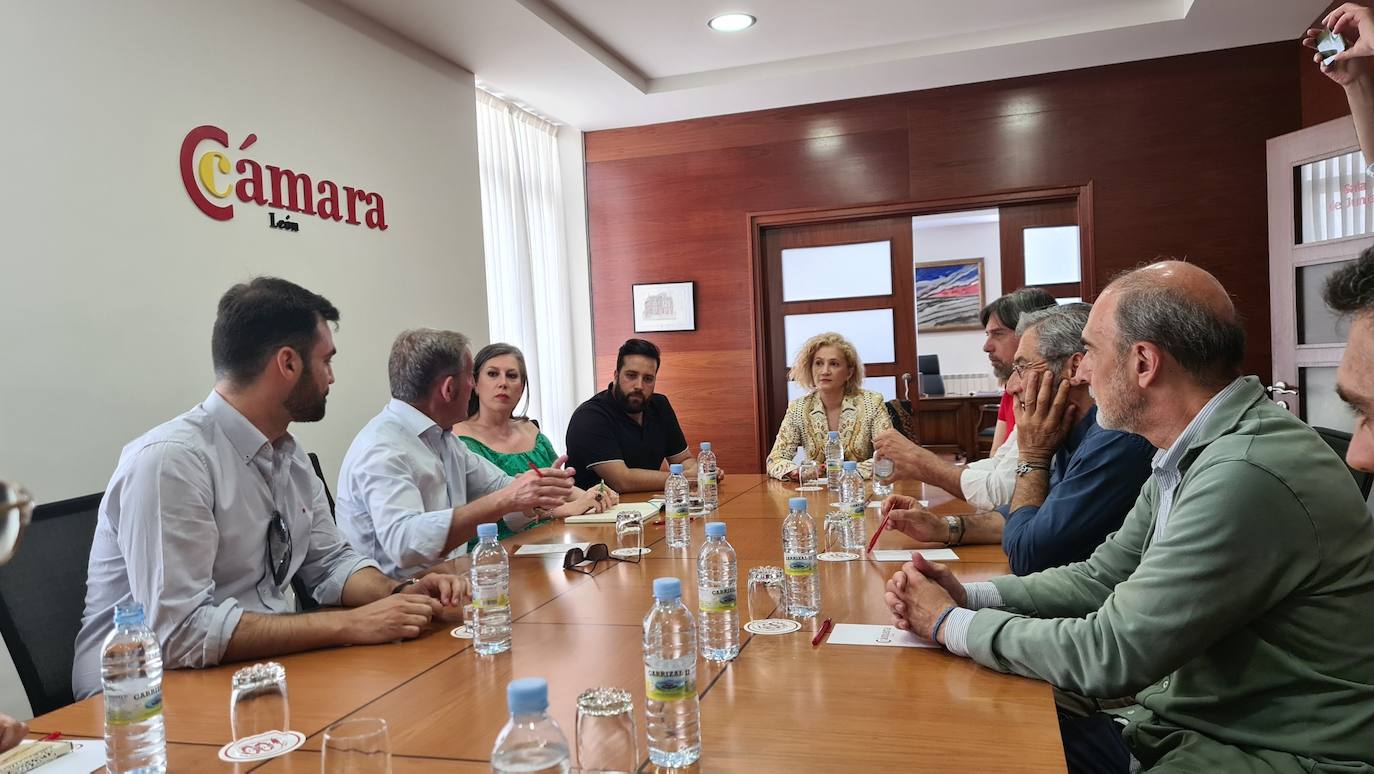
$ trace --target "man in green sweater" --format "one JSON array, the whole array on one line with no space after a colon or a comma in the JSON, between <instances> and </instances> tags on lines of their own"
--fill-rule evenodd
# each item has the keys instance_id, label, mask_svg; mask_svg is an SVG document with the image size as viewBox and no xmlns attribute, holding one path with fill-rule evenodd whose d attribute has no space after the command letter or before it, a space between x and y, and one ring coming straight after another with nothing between
<instances>
[{"instance_id":1,"label":"man in green sweater","mask_svg":"<svg viewBox=\"0 0 1374 774\"><path fill-rule=\"evenodd\" d=\"M1269 400L1256 377L1238 377L1245 337L1227 293L1210 273L1189 264L1164 261L1121 276L1100 295L1084 331L1084 370L1098 400L1100 425L1142 435L1157 447L1152 474L1123 526L1085 561L1027 576L962 586L945 568L915 557L888 581L886 599L897 623L987 667L1044 680L1065 692L1100 700L1134 695L1134 702L1098 702L1115 709L1075 714L1060 708L1061 733L1071 771L1127 772L1132 759L1155 771L1248 772L1374 771L1374 524L1346 467L1317 434ZM1027 401L1052 399L1048 390Z\"/></svg>"}]
</instances>

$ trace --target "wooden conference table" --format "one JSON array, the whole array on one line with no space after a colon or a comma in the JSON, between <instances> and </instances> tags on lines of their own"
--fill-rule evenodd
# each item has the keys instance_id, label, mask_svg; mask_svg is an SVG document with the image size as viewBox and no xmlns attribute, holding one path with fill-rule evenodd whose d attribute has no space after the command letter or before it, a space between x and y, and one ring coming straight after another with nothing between
<instances>
[{"instance_id":1,"label":"wooden conference table","mask_svg":"<svg viewBox=\"0 0 1374 774\"><path fill-rule=\"evenodd\" d=\"M634 695L641 757L645 757L641 623L651 605L651 583L658 576L681 577L685 604L696 611L695 559L704 540L704 519L696 519L690 548L669 550L661 526L647 526L643 539L652 551L638 563L603 562L591 576L562 570L560 556L511 558L513 645L509 653L482 658L441 624L411 642L329 649L280 657L288 676L291 727L309 737L302 750L252 767L223 764L216 752L229 738L230 675L243 664L167 672L163 681L170 770L230 770L273 772L319 772L322 731L338 719L378 716L388 721L394 772L487 771L493 741L506 719L505 685L515 677L544 676L549 680L551 712L573 745L576 695L596 685L626 688ZM791 636L753 636L741 630L742 652L726 666L699 660L703 750L698 771L876 771L883 770L1063 772L1065 768L1051 691L1046 684L989 670L939 650L810 644L825 616L837 623L888 624L881 586L900 565L867 560L820 564L822 612ZM739 558L741 623L748 621L746 575L753 566L782 564L780 524L796 486L757 475L730 475L721 485L720 519ZM71 737L101 737L104 711L98 695L37 718L29 724L36 735L57 731ZM569 525L553 522L509 540L508 551L523 543L614 542L614 525ZM949 564L962 581L984 580L1009 571L1000 545L956 548L960 561ZM934 487L902 486L898 491L930 500L936 512L959 512L967 507ZM807 494L819 526L833 497L824 491ZM908 537L891 530L880 538L879 549L915 546ZM869 534L878 524L876 507L869 510Z\"/></svg>"}]
</instances>

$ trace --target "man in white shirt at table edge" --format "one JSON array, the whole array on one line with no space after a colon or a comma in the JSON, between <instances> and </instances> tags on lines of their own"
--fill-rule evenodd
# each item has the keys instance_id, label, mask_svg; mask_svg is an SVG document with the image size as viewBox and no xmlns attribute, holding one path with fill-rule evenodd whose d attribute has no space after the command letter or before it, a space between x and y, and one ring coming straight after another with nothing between
<instances>
[{"instance_id":1,"label":"man in white shirt at table edge","mask_svg":"<svg viewBox=\"0 0 1374 774\"><path fill-rule=\"evenodd\" d=\"M469 593L467 579L437 573L399 584L348 545L333 522L322 485L288 428L292 421L313 422L323 418L335 351L330 323L338 323L338 310L324 298L283 279L261 277L229 289L220 300L211 343L217 383L202 403L126 445L102 501L89 563L86 606L75 649L72 689L79 700L101 691L100 645L112 628L114 607L135 602L145 607L145 621L159 641L165 669L196 668L345 644L377 644L418 637L434 619L460 622ZM342 608L300 615L292 581L298 578L317 603Z\"/></svg>"}]
</instances>

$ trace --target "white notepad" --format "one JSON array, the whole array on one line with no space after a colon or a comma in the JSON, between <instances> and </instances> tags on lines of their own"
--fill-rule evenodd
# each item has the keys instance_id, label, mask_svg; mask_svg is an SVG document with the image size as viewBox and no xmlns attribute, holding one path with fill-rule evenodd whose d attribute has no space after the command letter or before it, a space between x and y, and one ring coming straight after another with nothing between
<instances>
[{"instance_id":1,"label":"white notepad","mask_svg":"<svg viewBox=\"0 0 1374 774\"><path fill-rule=\"evenodd\" d=\"M575 547L579 547L585 552L591 546L589 542L575 543L533 544L522 545L516 550L515 555L522 556L560 554L565 553Z\"/></svg>"},{"instance_id":2,"label":"white notepad","mask_svg":"<svg viewBox=\"0 0 1374 774\"><path fill-rule=\"evenodd\" d=\"M884 625L836 624L826 641L826 645L859 645L919 648L938 648L938 645L915 635L911 632Z\"/></svg>"},{"instance_id":3,"label":"white notepad","mask_svg":"<svg viewBox=\"0 0 1374 774\"><path fill-rule=\"evenodd\" d=\"M872 551L869 555L873 560L881 562L904 562L909 561L912 553L919 553L926 559L932 561L956 561L960 559L953 550L946 548L936 549L881 549Z\"/></svg>"},{"instance_id":4,"label":"white notepad","mask_svg":"<svg viewBox=\"0 0 1374 774\"><path fill-rule=\"evenodd\" d=\"M606 523L612 524L616 522L617 514L627 512L635 512L643 519L651 518L658 513L661 506L657 503L651 501L638 503L621 503L601 513L591 513L567 517L563 522L571 524Z\"/></svg>"}]
</instances>

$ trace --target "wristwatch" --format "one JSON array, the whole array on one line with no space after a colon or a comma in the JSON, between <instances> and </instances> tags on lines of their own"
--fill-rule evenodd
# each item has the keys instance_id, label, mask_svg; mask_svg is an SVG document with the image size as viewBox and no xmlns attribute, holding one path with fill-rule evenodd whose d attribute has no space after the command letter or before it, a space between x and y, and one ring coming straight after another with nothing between
<instances>
[{"instance_id":1,"label":"wristwatch","mask_svg":"<svg viewBox=\"0 0 1374 774\"><path fill-rule=\"evenodd\" d=\"M401 592L409 587L417 584L420 582L418 578L412 578L402 582L393 589L391 593L393 595Z\"/></svg>"},{"instance_id":2,"label":"wristwatch","mask_svg":"<svg viewBox=\"0 0 1374 774\"><path fill-rule=\"evenodd\" d=\"M965 522L963 516L947 515L943 517L947 525L949 532L948 538L945 544L946 547L952 547L961 545L963 540L965 529Z\"/></svg>"},{"instance_id":3,"label":"wristwatch","mask_svg":"<svg viewBox=\"0 0 1374 774\"><path fill-rule=\"evenodd\" d=\"M1017 477L1023 476L1034 470L1038 470L1049 471L1051 467L1047 464L1037 463L1033 463L1022 461L1016 466L1015 471Z\"/></svg>"}]
</instances>

